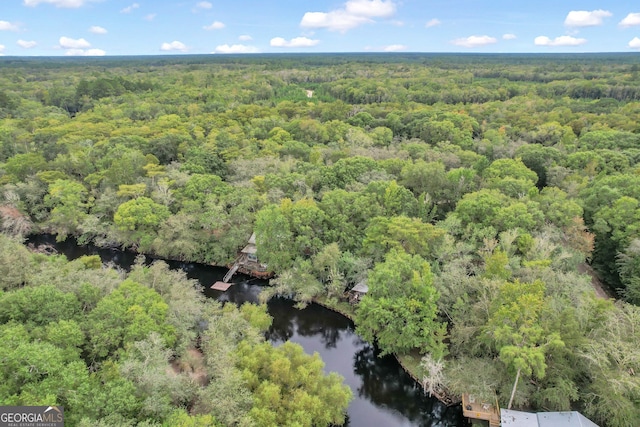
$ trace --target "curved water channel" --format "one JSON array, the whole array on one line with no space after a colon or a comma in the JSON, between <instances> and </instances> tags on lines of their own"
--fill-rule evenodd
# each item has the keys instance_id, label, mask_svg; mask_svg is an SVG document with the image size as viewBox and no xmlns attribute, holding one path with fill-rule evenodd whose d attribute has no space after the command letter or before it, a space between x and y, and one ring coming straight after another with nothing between
<instances>
[{"instance_id":1,"label":"curved water channel","mask_svg":"<svg viewBox=\"0 0 640 427\"><path fill-rule=\"evenodd\" d=\"M343 316L313 303L303 310L295 309L291 300L276 298L268 302L268 310L273 319L273 324L267 334L267 339L276 346L287 340L298 343L309 353L318 352L326 366L324 370L339 372L353 391L354 398L348 409L348 420L346 425L353 427L365 427L382 426L387 427L406 426L453 427L468 425L462 416L461 406L447 407L435 399L426 397L419 386L405 373L393 357L377 357L377 348L356 336L353 323ZM199 264L174 261L165 261L174 269L182 269L190 278L197 279L205 288L205 293L209 297L238 304L245 302L257 302L259 293L266 282L238 275L232 280L236 284L225 292L209 290L210 285L224 276L226 269ZM54 246L57 251L72 259L85 255L99 254L103 262L111 263L126 270L130 268L136 257L135 253L111 249L98 248L91 245L79 246L71 239L57 244L53 236L42 235L30 238L29 242L36 244L48 244Z\"/></svg>"}]
</instances>

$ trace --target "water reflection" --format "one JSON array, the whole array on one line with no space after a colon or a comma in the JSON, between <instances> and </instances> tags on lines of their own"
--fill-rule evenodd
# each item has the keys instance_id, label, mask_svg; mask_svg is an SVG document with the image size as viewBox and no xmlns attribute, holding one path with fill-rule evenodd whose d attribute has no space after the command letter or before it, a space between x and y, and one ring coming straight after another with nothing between
<instances>
[{"instance_id":1,"label":"water reflection","mask_svg":"<svg viewBox=\"0 0 640 427\"><path fill-rule=\"evenodd\" d=\"M291 301L281 298L273 298L268 305L269 311L274 319L273 324L267 336L272 342L283 342L290 339L296 334L306 337L316 337L323 345L324 349L335 349L345 330L353 329L352 323L344 317L323 308L315 304L311 304L304 310L296 309Z\"/></svg>"},{"instance_id":2,"label":"water reflection","mask_svg":"<svg viewBox=\"0 0 640 427\"><path fill-rule=\"evenodd\" d=\"M407 426L411 425L439 427L464 425L459 408L448 408L436 400L425 397L421 389L402 369L393 357L379 357L379 350L356 335L352 322L340 315L316 305L311 305L304 310L296 310L291 301L283 299L274 299L269 302L269 311L274 318L274 322L268 333L267 338L276 345L288 340L301 344L308 353L318 352L324 361L326 371L335 371L344 376L346 382L354 392L354 400L348 409L350 426Z\"/></svg>"},{"instance_id":3,"label":"water reflection","mask_svg":"<svg viewBox=\"0 0 640 427\"><path fill-rule=\"evenodd\" d=\"M354 399L348 409L347 425L352 427L361 426L405 426L456 427L466 425L461 415L461 407L448 408L435 399L426 398L421 390L392 357L378 357L379 353L375 347L355 335L353 323L341 315L314 304L303 310L296 310L292 301L275 297L268 303L268 310L274 319L266 338L276 346L288 340L298 343L310 354L318 352L325 363L325 372L333 371L341 374L354 393ZM238 304L257 301L261 288L267 283L239 275L234 277L234 285L225 292L210 290L209 286L223 277L227 270L199 264L169 261L169 267L186 271L188 277L199 280L207 296L222 301ZM113 249L97 248L91 245L79 246L72 239L57 244L52 236L37 236L29 240L36 244L50 244L70 259L74 259L80 256L98 254L103 262L111 263L128 271L135 261L137 254ZM146 258L146 262L151 262L152 258Z\"/></svg>"},{"instance_id":4,"label":"water reflection","mask_svg":"<svg viewBox=\"0 0 640 427\"><path fill-rule=\"evenodd\" d=\"M400 412L409 419L423 426L451 426L458 418L457 411L451 409L432 399L424 398L422 390L412 379L407 376L392 356L379 357L379 349L361 340L362 348L354 354L354 372L362 378L362 385L357 389L359 396L391 410ZM415 398L407 399L408 395Z\"/></svg>"}]
</instances>

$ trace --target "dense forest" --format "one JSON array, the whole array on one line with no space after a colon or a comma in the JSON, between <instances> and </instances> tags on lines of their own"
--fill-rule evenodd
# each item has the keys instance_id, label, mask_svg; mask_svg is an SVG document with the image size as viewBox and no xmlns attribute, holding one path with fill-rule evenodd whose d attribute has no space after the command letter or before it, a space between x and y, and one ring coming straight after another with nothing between
<instances>
[{"instance_id":1,"label":"dense forest","mask_svg":"<svg viewBox=\"0 0 640 427\"><path fill-rule=\"evenodd\" d=\"M269 321L261 307L232 308L205 301L191 282L159 265L135 267L126 277L88 258L72 262L31 254L19 244L26 235L46 232L104 246L129 248L159 257L223 265L230 263L255 231L259 257L278 275L262 296L289 295L302 306L314 300L352 312L359 335L404 360L431 387L444 387L454 393L470 392L515 408L541 410L579 410L604 427L636 426L640 416L640 56L634 55L512 55L328 54L69 59L0 58L0 226L5 236L0 241L0 317L4 348L0 399L6 403L58 402L68 408L74 424L89 425L101 418L103 425L210 425L326 425L340 422L349 397L337 376L322 377L320 361L303 356L295 346L273 350L260 336ZM341 301L344 291L365 280L370 291L355 308ZM615 295L615 300L596 296L591 280L601 280ZM215 334L205 325L215 320L230 327ZM286 396L293 384L301 385L300 400ZM66 368L60 376L50 375L55 363ZM235 397L224 404L218 397L229 393ZM233 370L221 369L233 357Z\"/></svg>"},{"instance_id":2,"label":"dense forest","mask_svg":"<svg viewBox=\"0 0 640 427\"><path fill-rule=\"evenodd\" d=\"M146 266L140 256L130 272L104 267L98 256L85 256L68 263L65 257L31 253L20 243L0 234L0 285L0 334L3 344L0 348L0 402L4 405L60 405L64 407L65 425L88 427L164 426L169 427L224 426L306 426L342 424L352 393L338 374L325 375L319 355L308 356L299 345L288 342L276 348L264 340L264 333L272 322L263 305L245 304L239 307L206 299L200 287L181 271L171 271L163 260Z\"/></svg>"}]
</instances>

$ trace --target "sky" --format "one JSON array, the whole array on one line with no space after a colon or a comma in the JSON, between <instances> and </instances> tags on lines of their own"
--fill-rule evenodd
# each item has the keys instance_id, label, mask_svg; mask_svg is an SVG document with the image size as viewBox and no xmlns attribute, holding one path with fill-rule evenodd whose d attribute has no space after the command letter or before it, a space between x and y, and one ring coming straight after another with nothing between
<instances>
[{"instance_id":1,"label":"sky","mask_svg":"<svg viewBox=\"0 0 640 427\"><path fill-rule=\"evenodd\" d=\"M264 0L0 0L0 56L74 56L318 52L495 52L499 53L532 52L640 52L640 1L618 0L536 0Z\"/></svg>"}]
</instances>

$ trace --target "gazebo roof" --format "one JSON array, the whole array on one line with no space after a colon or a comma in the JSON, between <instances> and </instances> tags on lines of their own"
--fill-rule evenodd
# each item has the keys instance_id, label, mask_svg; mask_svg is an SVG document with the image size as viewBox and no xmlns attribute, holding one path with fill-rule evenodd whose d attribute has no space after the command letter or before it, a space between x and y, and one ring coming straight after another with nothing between
<instances>
[{"instance_id":1,"label":"gazebo roof","mask_svg":"<svg viewBox=\"0 0 640 427\"><path fill-rule=\"evenodd\" d=\"M369 288L365 281L362 281L358 283L351 289L354 292L363 293L367 293Z\"/></svg>"}]
</instances>

